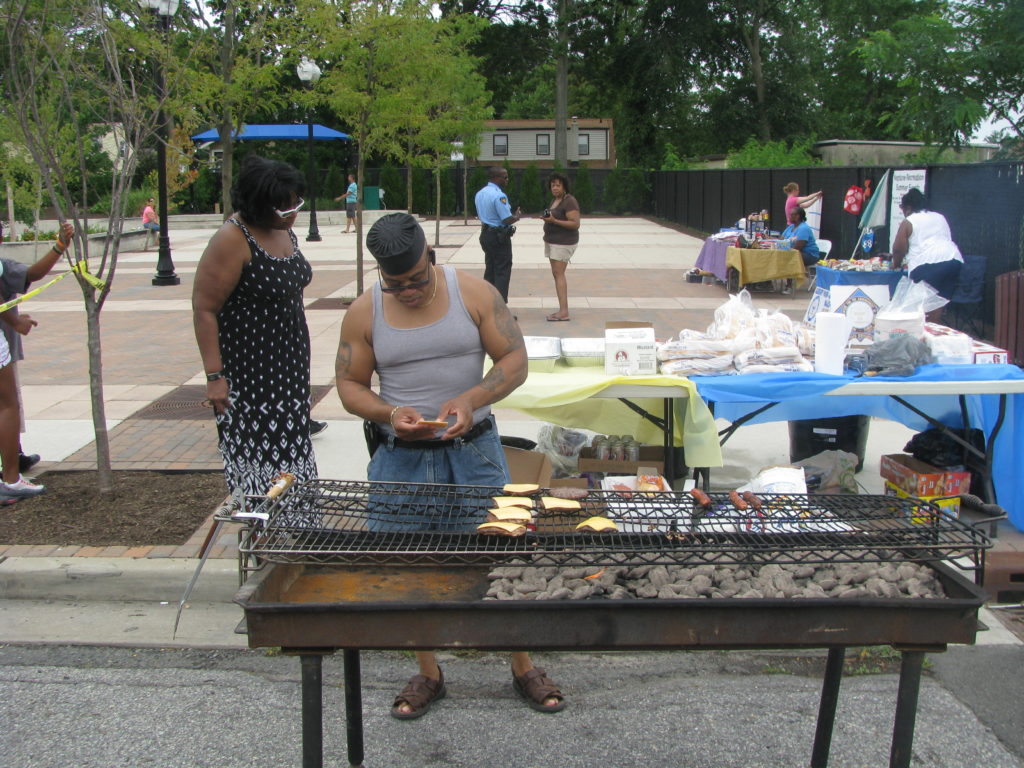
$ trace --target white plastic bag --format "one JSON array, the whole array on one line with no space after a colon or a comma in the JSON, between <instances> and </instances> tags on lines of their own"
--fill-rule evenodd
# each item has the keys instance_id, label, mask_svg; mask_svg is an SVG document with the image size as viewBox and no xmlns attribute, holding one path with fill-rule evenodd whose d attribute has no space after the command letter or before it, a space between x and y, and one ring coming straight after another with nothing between
<instances>
[{"instance_id":1,"label":"white plastic bag","mask_svg":"<svg viewBox=\"0 0 1024 768\"><path fill-rule=\"evenodd\" d=\"M755 315L750 294L745 288L737 294L730 295L729 299L715 310L713 323L707 328L707 336L714 339L721 339L734 338L743 329L754 325Z\"/></svg>"},{"instance_id":2,"label":"white plastic bag","mask_svg":"<svg viewBox=\"0 0 1024 768\"><path fill-rule=\"evenodd\" d=\"M579 453L589 441L588 435L582 432L554 425L546 424L538 431L537 450L546 454L552 465L552 473L554 477L567 477L577 474Z\"/></svg>"}]
</instances>

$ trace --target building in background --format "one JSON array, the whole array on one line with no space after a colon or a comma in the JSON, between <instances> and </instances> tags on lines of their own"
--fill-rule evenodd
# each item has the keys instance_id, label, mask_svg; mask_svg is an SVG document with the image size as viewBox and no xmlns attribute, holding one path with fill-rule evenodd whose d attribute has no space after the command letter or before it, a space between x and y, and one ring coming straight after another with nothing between
<instances>
[{"instance_id":1,"label":"building in background","mask_svg":"<svg viewBox=\"0 0 1024 768\"><path fill-rule=\"evenodd\" d=\"M490 120L485 123L486 128L480 135L480 149L476 164L485 165L500 165L507 161L512 168L521 167L533 163L542 168L553 168L555 156L555 119L545 120ZM567 143L569 167L575 167L581 162L594 169L611 169L616 167L613 121L609 118L570 118L568 122L568 139Z\"/></svg>"}]
</instances>

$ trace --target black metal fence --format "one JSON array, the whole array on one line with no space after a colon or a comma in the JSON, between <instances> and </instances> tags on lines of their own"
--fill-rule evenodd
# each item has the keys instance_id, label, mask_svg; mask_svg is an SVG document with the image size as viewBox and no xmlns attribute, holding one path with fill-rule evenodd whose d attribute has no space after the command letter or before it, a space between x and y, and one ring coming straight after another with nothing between
<instances>
[{"instance_id":1,"label":"black metal fence","mask_svg":"<svg viewBox=\"0 0 1024 768\"><path fill-rule=\"evenodd\" d=\"M870 178L873 189L883 176L886 167L811 167L788 169L661 171L652 173L654 216L707 233L716 232L755 211L768 210L771 227L778 229L785 227L783 186L792 181L798 183L803 194L821 189L824 194L820 236L831 241L833 257L849 257L856 247L860 232L858 225L859 217L842 210L848 187ZM1024 163L980 163L925 166L927 194L932 208L946 216L961 253L987 257L985 304L986 322L993 322L995 276L1021 267L1024 226ZM889 250L888 226L876 233L876 252Z\"/></svg>"}]
</instances>

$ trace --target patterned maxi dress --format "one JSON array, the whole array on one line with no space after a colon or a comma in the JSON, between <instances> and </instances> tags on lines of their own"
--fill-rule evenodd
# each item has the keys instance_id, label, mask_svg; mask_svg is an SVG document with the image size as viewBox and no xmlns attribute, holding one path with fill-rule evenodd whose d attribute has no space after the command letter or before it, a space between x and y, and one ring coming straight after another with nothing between
<instances>
[{"instance_id":1,"label":"patterned maxi dress","mask_svg":"<svg viewBox=\"0 0 1024 768\"><path fill-rule=\"evenodd\" d=\"M217 418L219 445L224 461L226 482L233 498L238 502L243 494L264 495L280 472L291 472L299 482L317 479L317 469L310 437L310 343L303 303L303 289L312 279L312 268L300 251L295 233L290 231L292 254L286 258L276 258L265 252L241 221L230 219L246 236L252 257L218 315L219 339L223 371L228 381L231 408Z\"/></svg>"}]
</instances>

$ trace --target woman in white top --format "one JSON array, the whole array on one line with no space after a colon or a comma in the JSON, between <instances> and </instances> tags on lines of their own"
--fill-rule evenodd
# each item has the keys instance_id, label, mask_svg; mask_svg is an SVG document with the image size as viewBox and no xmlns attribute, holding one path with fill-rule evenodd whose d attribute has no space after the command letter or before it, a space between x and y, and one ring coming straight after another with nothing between
<instances>
[{"instance_id":1,"label":"woman in white top","mask_svg":"<svg viewBox=\"0 0 1024 768\"><path fill-rule=\"evenodd\" d=\"M901 209L905 217L898 230L893 245L893 266L898 269L905 260L909 278L915 282L923 282L933 287L944 299L950 300L957 286L963 262L962 255L952 239L948 223L943 215L927 209L925 197L919 189L913 187L901 198ZM942 312L941 308L929 314L929 321L937 322Z\"/></svg>"}]
</instances>

